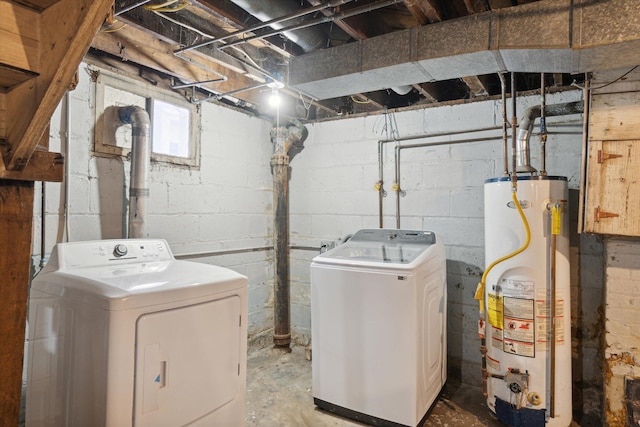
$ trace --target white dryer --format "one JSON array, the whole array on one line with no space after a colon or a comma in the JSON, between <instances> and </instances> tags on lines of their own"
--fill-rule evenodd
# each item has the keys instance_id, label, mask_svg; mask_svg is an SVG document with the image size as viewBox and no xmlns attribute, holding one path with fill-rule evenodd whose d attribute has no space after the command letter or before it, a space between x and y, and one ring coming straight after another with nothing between
<instances>
[{"instance_id":1,"label":"white dryer","mask_svg":"<svg viewBox=\"0 0 640 427\"><path fill-rule=\"evenodd\" d=\"M311 310L313 354L312 361L312 391L315 404L322 409L377 426L416 426L422 422L446 381L446 271L444 246L432 231L365 229L357 232L344 244L314 258L311 267Z\"/></svg>"},{"instance_id":2,"label":"white dryer","mask_svg":"<svg viewBox=\"0 0 640 427\"><path fill-rule=\"evenodd\" d=\"M33 281L30 292L26 416L26 426L124 427L129 426L244 426L246 374L247 324L247 278L229 269L175 259L164 240L137 239L133 240L80 242L57 244L49 262Z\"/></svg>"}]
</instances>

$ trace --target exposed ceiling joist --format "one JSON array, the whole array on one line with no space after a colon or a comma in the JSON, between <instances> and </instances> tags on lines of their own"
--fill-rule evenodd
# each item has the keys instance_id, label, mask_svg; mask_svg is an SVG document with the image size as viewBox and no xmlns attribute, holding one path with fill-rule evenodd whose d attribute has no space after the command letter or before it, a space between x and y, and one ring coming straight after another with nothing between
<instances>
[{"instance_id":1,"label":"exposed ceiling joist","mask_svg":"<svg viewBox=\"0 0 640 427\"><path fill-rule=\"evenodd\" d=\"M421 25L443 21L443 16L440 7L434 0L405 0L405 4L407 8Z\"/></svg>"}]
</instances>

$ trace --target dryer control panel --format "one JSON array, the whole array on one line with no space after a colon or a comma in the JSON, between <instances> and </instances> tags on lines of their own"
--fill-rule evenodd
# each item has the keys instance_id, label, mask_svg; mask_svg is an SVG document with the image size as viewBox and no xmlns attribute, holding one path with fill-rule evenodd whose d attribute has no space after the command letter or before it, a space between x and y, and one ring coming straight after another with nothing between
<instances>
[{"instance_id":1,"label":"dryer control panel","mask_svg":"<svg viewBox=\"0 0 640 427\"><path fill-rule=\"evenodd\" d=\"M166 241L162 239L125 239L121 240L108 240L62 243L57 245L46 268L47 269L67 269L113 265L154 261L164 261L173 260L174 258Z\"/></svg>"},{"instance_id":2,"label":"dryer control panel","mask_svg":"<svg viewBox=\"0 0 640 427\"><path fill-rule=\"evenodd\" d=\"M413 230L383 229L363 229L358 231L349 239L354 242L360 241L363 242L374 242L405 243L409 243L423 245L431 245L435 243L436 239L435 233L431 231Z\"/></svg>"}]
</instances>

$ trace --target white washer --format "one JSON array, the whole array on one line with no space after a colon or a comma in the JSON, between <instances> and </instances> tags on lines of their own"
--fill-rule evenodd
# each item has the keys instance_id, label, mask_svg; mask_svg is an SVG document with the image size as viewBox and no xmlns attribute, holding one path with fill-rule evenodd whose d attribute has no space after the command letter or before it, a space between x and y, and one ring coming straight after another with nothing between
<instances>
[{"instance_id":1,"label":"white washer","mask_svg":"<svg viewBox=\"0 0 640 427\"><path fill-rule=\"evenodd\" d=\"M312 381L314 402L319 408L374 425L407 426L414 427L422 422L446 381L446 262L443 244L432 231L365 229L357 232L344 244L314 258L311 267L311 300L313 353L312 362Z\"/></svg>"},{"instance_id":2,"label":"white washer","mask_svg":"<svg viewBox=\"0 0 640 427\"><path fill-rule=\"evenodd\" d=\"M175 260L165 240L138 239L133 240L64 243L56 246L47 265L33 281L30 294L26 418L26 426L103 426L107 427L142 426L244 426L246 374L247 324L247 278L229 269L192 262Z\"/></svg>"}]
</instances>

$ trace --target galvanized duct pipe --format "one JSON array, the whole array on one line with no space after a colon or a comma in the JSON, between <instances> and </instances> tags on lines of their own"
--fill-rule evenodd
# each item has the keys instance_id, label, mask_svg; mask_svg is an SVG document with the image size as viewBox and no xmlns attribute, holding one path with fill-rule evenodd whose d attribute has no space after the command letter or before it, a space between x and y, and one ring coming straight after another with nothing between
<instances>
[{"instance_id":1,"label":"galvanized duct pipe","mask_svg":"<svg viewBox=\"0 0 640 427\"><path fill-rule=\"evenodd\" d=\"M231 0L235 4L263 21L275 21L270 26L277 30L285 28L287 26L278 20L279 17L286 17L300 11L298 2L294 0ZM284 35L302 48L306 53L327 47L326 46L328 35L322 27L316 25L283 32ZM333 0L316 7L317 11L330 8L334 8L353 0ZM390 87L393 91L400 95L405 95L413 89L411 85ZM322 24L330 20L318 19L316 24ZM361 13L369 11L365 6ZM332 13L326 16L332 16Z\"/></svg>"},{"instance_id":2,"label":"galvanized duct pipe","mask_svg":"<svg viewBox=\"0 0 640 427\"><path fill-rule=\"evenodd\" d=\"M280 127L274 127L271 131L271 140L274 145L274 153L271 159L271 165L274 185L273 189L274 197L274 253L275 265L274 288L274 335L273 340L276 347L289 347L291 340L290 317L289 249L289 213L288 198L289 164L290 160L289 151L295 145L299 151L308 134L308 129L298 121L293 118L288 126Z\"/></svg>"},{"instance_id":3,"label":"galvanized duct pipe","mask_svg":"<svg viewBox=\"0 0 640 427\"><path fill-rule=\"evenodd\" d=\"M268 21L276 19L282 16L286 16L299 11L299 3L294 0L232 0L232 2L246 11L263 21ZM321 27L318 26L283 32L287 37L302 48L306 52L308 52L325 47L326 41L328 36ZM285 27L282 23L276 22L270 25L275 29L281 29ZM332 2L325 7L333 6ZM340 4L347 1L337 2Z\"/></svg>"},{"instance_id":4,"label":"galvanized duct pipe","mask_svg":"<svg viewBox=\"0 0 640 427\"><path fill-rule=\"evenodd\" d=\"M121 123L132 125L132 141L129 198L129 220L127 238L137 238L148 237L146 230L146 210L149 193L150 143L150 121L148 113L142 108L135 106L127 106L118 109L118 116Z\"/></svg>"},{"instance_id":5,"label":"galvanized duct pipe","mask_svg":"<svg viewBox=\"0 0 640 427\"><path fill-rule=\"evenodd\" d=\"M517 135L516 151L515 155L517 160L516 172L536 172L536 169L531 166L530 161L530 150L529 141L534 124L535 119L541 116L541 106L537 105L531 107L526 110L519 127ZM584 113L584 101L576 101L567 103L547 105L545 108L545 117L568 115Z\"/></svg>"}]
</instances>

